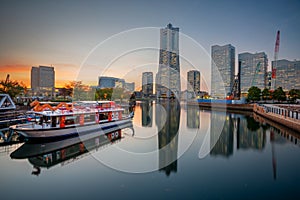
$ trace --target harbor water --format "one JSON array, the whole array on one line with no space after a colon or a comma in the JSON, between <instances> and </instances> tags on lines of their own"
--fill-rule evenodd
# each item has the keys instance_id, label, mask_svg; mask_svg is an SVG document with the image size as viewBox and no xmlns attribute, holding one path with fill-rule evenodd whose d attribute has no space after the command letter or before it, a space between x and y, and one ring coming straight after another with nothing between
<instances>
[{"instance_id":1,"label":"harbor water","mask_svg":"<svg viewBox=\"0 0 300 200\"><path fill-rule=\"evenodd\" d=\"M146 101L137 103L133 120L133 127L123 129L118 131L122 138L111 142L105 136L96 134L95 138L84 140L72 138L49 143L20 143L0 146L0 183L1 199L164 199L168 198L179 199L298 199L299 195L300 176L299 172L300 166L300 133L294 132L285 127L267 121L251 112L231 112L204 110L196 106L189 106L173 102L156 102Z\"/></svg>"}]
</instances>

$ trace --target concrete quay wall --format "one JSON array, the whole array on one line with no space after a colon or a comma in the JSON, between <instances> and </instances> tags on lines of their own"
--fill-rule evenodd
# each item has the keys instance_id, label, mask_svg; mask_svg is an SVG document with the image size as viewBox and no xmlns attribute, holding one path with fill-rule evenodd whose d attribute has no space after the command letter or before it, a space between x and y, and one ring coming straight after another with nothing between
<instances>
[{"instance_id":1,"label":"concrete quay wall","mask_svg":"<svg viewBox=\"0 0 300 200\"><path fill-rule=\"evenodd\" d=\"M286 109L282 108L272 105L261 105L255 104L253 108L253 111L258 114L264 117L273 121L281 124L300 133L300 115L297 113L292 112L292 114Z\"/></svg>"}]
</instances>

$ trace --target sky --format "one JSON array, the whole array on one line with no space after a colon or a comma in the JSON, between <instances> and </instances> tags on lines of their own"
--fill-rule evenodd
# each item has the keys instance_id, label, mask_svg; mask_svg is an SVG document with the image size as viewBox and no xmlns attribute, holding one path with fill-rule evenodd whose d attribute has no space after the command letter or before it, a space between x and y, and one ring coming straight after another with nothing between
<instances>
[{"instance_id":1,"label":"sky","mask_svg":"<svg viewBox=\"0 0 300 200\"><path fill-rule=\"evenodd\" d=\"M242 1L226 0L156 1L119 1L112 0L106 1L46 0L28 1L0 0L0 80L6 79L6 74L10 74L10 79L22 81L30 87L30 72L31 66L46 65L55 67L56 81L56 87L60 87L72 80L82 80L89 85L96 85L99 75L106 75L124 78L128 82L136 82L136 88L141 80L141 72L147 70L156 73L158 65L159 29L165 27L169 22L180 29L180 38L183 56L181 60L182 70L182 77L184 77L187 70L195 68L201 71L207 70L203 77L209 86L210 79L208 73L210 68L209 57L212 45L219 45L232 44L236 49L236 54L246 52L254 53L263 51L267 54L270 64L274 57L274 49L277 29L281 31L279 59L300 60L300 0L288 0L268 1L260 0ZM204 62L194 62L190 59L207 60ZM184 47L187 42L192 42L188 47Z\"/></svg>"}]
</instances>

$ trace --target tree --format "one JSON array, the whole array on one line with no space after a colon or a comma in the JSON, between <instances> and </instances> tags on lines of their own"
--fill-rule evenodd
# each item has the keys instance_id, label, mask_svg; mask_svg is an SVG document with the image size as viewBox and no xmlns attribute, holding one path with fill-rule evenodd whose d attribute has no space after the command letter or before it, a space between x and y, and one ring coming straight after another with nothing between
<instances>
[{"instance_id":1,"label":"tree","mask_svg":"<svg viewBox=\"0 0 300 200\"><path fill-rule=\"evenodd\" d=\"M295 99L300 99L300 90L298 89L291 89L288 94L289 94L289 97L290 101L294 102L297 100Z\"/></svg>"},{"instance_id":2,"label":"tree","mask_svg":"<svg viewBox=\"0 0 300 200\"><path fill-rule=\"evenodd\" d=\"M282 101L286 100L286 96L284 91L283 91L282 87L278 87L273 93L273 99L280 101Z\"/></svg>"},{"instance_id":3,"label":"tree","mask_svg":"<svg viewBox=\"0 0 300 200\"><path fill-rule=\"evenodd\" d=\"M13 98L22 93L27 91L27 88L24 83L16 81L6 80L8 81L1 80L0 83L0 93L5 93L9 94L11 98Z\"/></svg>"},{"instance_id":4,"label":"tree","mask_svg":"<svg viewBox=\"0 0 300 200\"><path fill-rule=\"evenodd\" d=\"M89 86L82 83L82 81L73 81L71 82L65 86L66 90L69 92L70 96L72 96L75 101L79 100L83 101L84 100L95 100L95 89L94 89Z\"/></svg>"},{"instance_id":5,"label":"tree","mask_svg":"<svg viewBox=\"0 0 300 200\"><path fill-rule=\"evenodd\" d=\"M267 100L270 99L270 94L271 94L269 90L270 89L265 88L262 92L262 98L263 100Z\"/></svg>"},{"instance_id":6,"label":"tree","mask_svg":"<svg viewBox=\"0 0 300 200\"><path fill-rule=\"evenodd\" d=\"M100 89L96 89L95 95L95 99L98 100L110 100L112 96L113 90L113 88L102 88Z\"/></svg>"},{"instance_id":7,"label":"tree","mask_svg":"<svg viewBox=\"0 0 300 200\"><path fill-rule=\"evenodd\" d=\"M260 100L261 89L255 86L253 86L249 88L248 91L248 97L247 95L248 100L254 102L252 101L256 101Z\"/></svg>"}]
</instances>

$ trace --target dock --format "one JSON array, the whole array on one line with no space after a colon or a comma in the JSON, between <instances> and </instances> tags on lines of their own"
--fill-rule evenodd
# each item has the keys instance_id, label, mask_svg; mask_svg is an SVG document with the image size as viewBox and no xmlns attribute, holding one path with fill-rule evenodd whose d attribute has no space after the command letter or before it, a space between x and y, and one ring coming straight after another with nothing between
<instances>
[{"instance_id":1,"label":"dock","mask_svg":"<svg viewBox=\"0 0 300 200\"><path fill-rule=\"evenodd\" d=\"M19 139L19 135L17 133L12 131L7 127L8 128L4 128L0 129L0 146L4 146L12 144L22 142Z\"/></svg>"}]
</instances>

